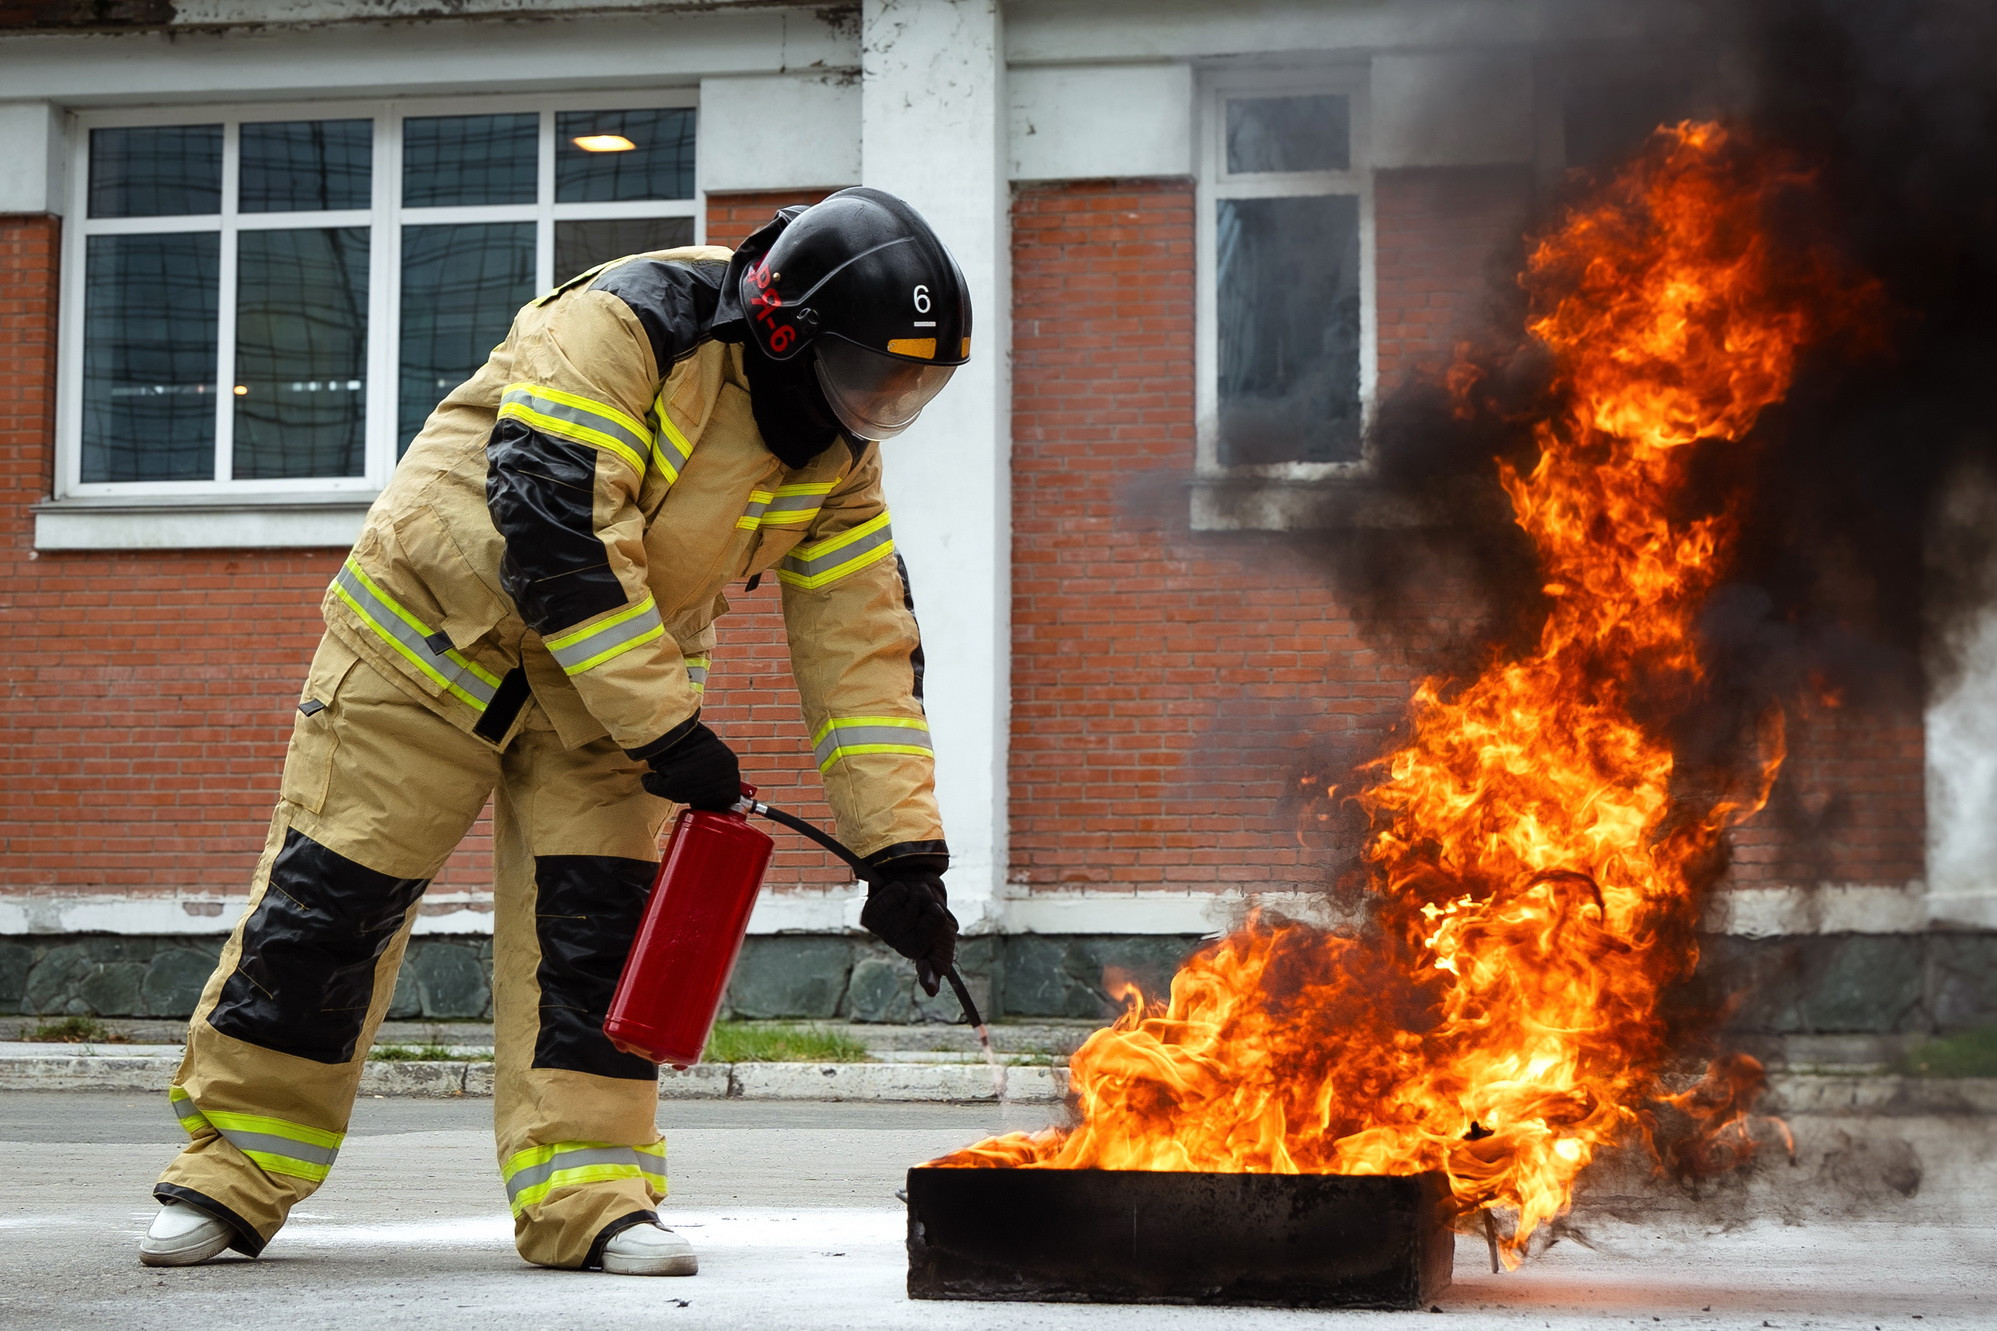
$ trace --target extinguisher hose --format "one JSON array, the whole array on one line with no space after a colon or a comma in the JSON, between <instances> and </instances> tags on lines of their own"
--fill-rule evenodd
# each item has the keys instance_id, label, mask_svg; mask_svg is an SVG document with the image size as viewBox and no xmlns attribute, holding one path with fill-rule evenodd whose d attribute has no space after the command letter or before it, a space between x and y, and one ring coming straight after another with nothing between
<instances>
[{"instance_id":1,"label":"extinguisher hose","mask_svg":"<svg viewBox=\"0 0 1997 1331\"><path fill-rule=\"evenodd\" d=\"M877 868L868 864L835 838L809 821L763 803L744 799L743 804L751 811L783 826L814 842L847 864L860 880L871 885L881 882L882 877ZM957 998L970 1025L981 1029L985 1023L954 963L942 973Z\"/></svg>"}]
</instances>

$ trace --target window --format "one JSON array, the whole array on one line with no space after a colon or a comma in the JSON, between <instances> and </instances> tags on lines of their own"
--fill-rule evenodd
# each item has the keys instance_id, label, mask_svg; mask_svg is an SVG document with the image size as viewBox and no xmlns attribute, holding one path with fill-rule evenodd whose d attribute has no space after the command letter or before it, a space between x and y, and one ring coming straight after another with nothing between
<instances>
[{"instance_id":1,"label":"window","mask_svg":"<svg viewBox=\"0 0 1997 1331\"><path fill-rule=\"evenodd\" d=\"M1206 89L1200 229L1199 474L1206 478L1292 483L1344 477L1361 470L1372 387L1371 195L1364 159L1364 91L1361 76L1322 70L1308 75L1234 74L1216 78ZM1220 520L1209 525L1264 525Z\"/></svg>"},{"instance_id":2,"label":"window","mask_svg":"<svg viewBox=\"0 0 1997 1331\"><path fill-rule=\"evenodd\" d=\"M572 97L537 106L411 103L273 108L259 111L106 113L79 119L70 245L65 254L63 379L57 501L97 504L256 498L360 502L377 490L436 402L479 367L520 306L561 279L623 254L694 243L697 230L692 97L650 107L627 95L597 106Z\"/></svg>"}]
</instances>

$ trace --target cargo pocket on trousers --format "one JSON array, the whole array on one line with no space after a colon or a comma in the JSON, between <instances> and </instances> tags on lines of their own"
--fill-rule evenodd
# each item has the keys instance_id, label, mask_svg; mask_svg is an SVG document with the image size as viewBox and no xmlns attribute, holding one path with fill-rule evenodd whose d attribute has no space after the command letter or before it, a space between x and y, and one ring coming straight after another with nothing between
<instances>
[{"instance_id":1,"label":"cargo pocket on trousers","mask_svg":"<svg viewBox=\"0 0 1997 1331\"><path fill-rule=\"evenodd\" d=\"M359 660L355 653L331 633L324 636L314 657L298 707L281 780L281 798L314 814L320 813L327 797L338 740L339 693Z\"/></svg>"}]
</instances>

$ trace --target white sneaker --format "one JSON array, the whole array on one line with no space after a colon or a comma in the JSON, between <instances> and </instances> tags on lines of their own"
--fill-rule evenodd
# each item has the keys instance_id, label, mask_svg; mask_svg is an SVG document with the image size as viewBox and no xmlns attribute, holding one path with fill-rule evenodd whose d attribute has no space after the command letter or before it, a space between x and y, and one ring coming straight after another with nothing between
<instances>
[{"instance_id":1,"label":"white sneaker","mask_svg":"<svg viewBox=\"0 0 1997 1331\"><path fill-rule=\"evenodd\" d=\"M227 1249L233 1237L233 1230L223 1222L194 1207L175 1201L166 1201L140 1244L140 1260L146 1266L187 1266L207 1261Z\"/></svg>"},{"instance_id":2,"label":"white sneaker","mask_svg":"<svg viewBox=\"0 0 1997 1331\"><path fill-rule=\"evenodd\" d=\"M698 1259L691 1245L671 1230L654 1223L638 1223L621 1230L608 1240L602 1252L602 1267L605 1273L631 1275L689 1276L698 1273Z\"/></svg>"}]
</instances>

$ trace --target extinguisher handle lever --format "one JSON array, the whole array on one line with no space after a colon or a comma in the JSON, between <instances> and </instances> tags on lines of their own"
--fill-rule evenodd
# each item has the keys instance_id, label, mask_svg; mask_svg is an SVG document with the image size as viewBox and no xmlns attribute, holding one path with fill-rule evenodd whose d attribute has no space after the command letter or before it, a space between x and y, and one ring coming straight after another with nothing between
<instances>
[{"instance_id":1,"label":"extinguisher handle lever","mask_svg":"<svg viewBox=\"0 0 1997 1331\"><path fill-rule=\"evenodd\" d=\"M839 841L809 821L755 800L746 795L735 807L737 811L758 814L794 831L819 845L847 864L861 880L873 885L881 881L880 873ZM943 978L950 984L971 1026L981 1029L985 1023L955 965L943 972Z\"/></svg>"}]
</instances>

